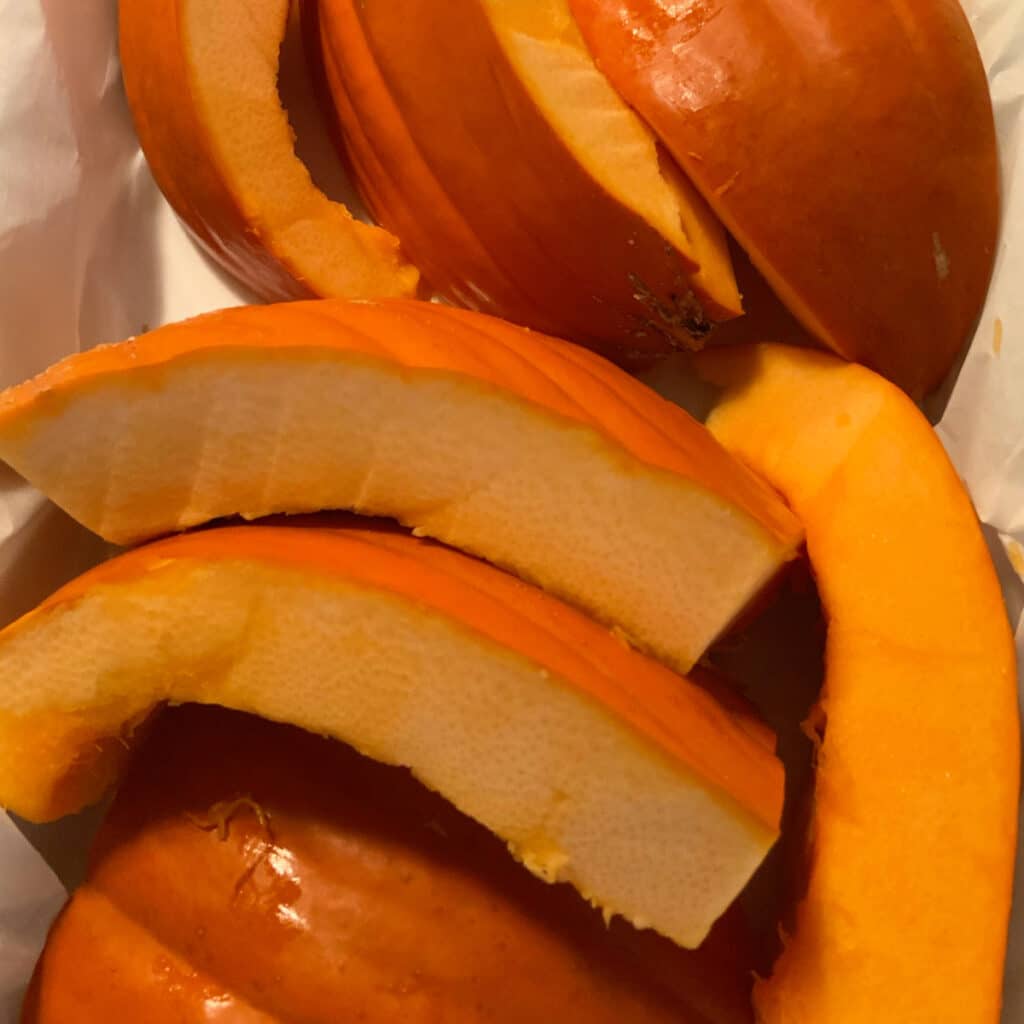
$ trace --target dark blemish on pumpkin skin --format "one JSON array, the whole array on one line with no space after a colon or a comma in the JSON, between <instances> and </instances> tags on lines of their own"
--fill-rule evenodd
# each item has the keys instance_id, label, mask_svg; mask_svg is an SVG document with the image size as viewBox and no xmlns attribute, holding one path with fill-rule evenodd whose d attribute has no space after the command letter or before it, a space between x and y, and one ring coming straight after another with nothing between
<instances>
[{"instance_id":1,"label":"dark blemish on pumpkin skin","mask_svg":"<svg viewBox=\"0 0 1024 1024\"><path fill-rule=\"evenodd\" d=\"M713 329L692 289L688 289L682 294L672 294L667 301L660 299L634 272L627 276L633 291L633 298L649 312L649 318L638 319L637 332L652 330L667 338L673 348L699 352L704 346L704 341Z\"/></svg>"},{"instance_id":2,"label":"dark blemish on pumpkin skin","mask_svg":"<svg viewBox=\"0 0 1024 1024\"><path fill-rule=\"evenodd\" d=\"M434 818L425 823L425 828L433 832L437 835L445 839L448 839L448 833L440 822Z\"/></svg>"},{"instance_id":3,"label":"dark blemish on pumpkin skin","mask_svg":"<svg viewBox=\"0 0 1024 1024\"><path fill-rule=\"evenodd\" d=\"M275 845L268 839L260 840L260 847L258 855L246 868L236 882L233 888L233 899L237 900L241 895L242 891L258 869L268 858Z\"/></svg>"},{"instance_id":4,"label":"dark blemish on pumpkin skin","mask_svg":"<svg viewBox=\"0 0 1024 1024\"><path fill-rule=\"evenodd\" d=\"M241 813L248 812L255 817L258 824L264 831L264 835L258 838L255 844L258 848L256 855L247 865L233 886L232 900L237 900L258 869L266 862L275 848L275 837L271 827L269 814L252 796L244 795L232 800L219 801L210 807L204 818L189 813L185 816L196 827L205 832L216 832L218 841L225 842L229 838L231 821ZM250 844L246 843L246 855L251 851Z\"/></svg>"},{"instance_id":5,"label":"dark blemish on pumpkin skin","mask_svg":"<svg viewBox=\"0 0 1024 1024\"><path fill-rule=\"evenodd\" d=\"M243 810L249 810L255 817L260 826L265 830L268 840L273 841L273 835L270 825L270 815L251 796L244 795L233 800L220 801L212 805L206 813L205 819L191 813L186 814L187 819L196 827L203 831L216 831L219 841L226 841L229 835L231 821Z\"/></svg>"}]
</instances>

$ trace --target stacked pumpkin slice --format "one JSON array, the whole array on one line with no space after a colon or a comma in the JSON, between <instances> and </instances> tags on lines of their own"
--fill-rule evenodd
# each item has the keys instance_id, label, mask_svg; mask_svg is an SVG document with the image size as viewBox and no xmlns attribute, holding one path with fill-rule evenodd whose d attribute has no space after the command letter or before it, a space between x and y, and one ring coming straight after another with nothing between
<instances>
[{"instance_id":1,"label":"stacked pumpkin slice","mask_svg":"<svg viewBox=\"0 0 1024 1024\"><path fill-rule=\"evenodd\" d=\"M161 705L185 702L222 704L339 739L377 760L403 766L493 832L531 872L548 882L568 881L602 910L696 948L741 890L778 835L784 781L770 732L736 699L724 700L633 648L636 643L687 669L797 551L803 532L780 498L683 412L597 356L479 315L424 304L315 302L221 312L74 357L0 398L0 447L6 460L68 511L111 541L146 542L73 581L0 637L0 801L34 820L72 812L100 796L118 778ZM58 1019L69 989L39 974L32 1019ZM368 519L264 516L322 509L387 515L451 548ZM654 998L627 973L610 991L633 1010ZM122 1014L134 995L117 985L93 996L103 1013ZM76 909L51 943L74 960ZM734 968L723 1003L742 1007L748 983ZM230 516L262 520L180 534L175 531ZM454 549L462 548L544 584L550 593ZM695 1017L705 993L696 990L679 1004ZM42 962L50 977L63 977L59 952Z\"/></svg>"},{"instance_id":2,"label":"stacked pumpkin slice","mask_svg":"<svg viewBox=\"0 0 1024 1024\"><path fill-rule=\"evenodd\" d=\"M783 773L763 735L695 686L629 647L632 634L687 668L801 544L801 530L779 497L727 454L703 427L597 357L485 318L422 304L314 304L224 312L78 356L6 396L0 419L4 457L67 510L111 540L137 540L225 516L344 509L383 514L536 579L605 621L601 626L548 595L473 559L408 535L348 524L222 527L138 547L72 584L13 630L3 677L16 683L2 709L11 737L2 754L5 804L38 818L66 812L101 794L123 762L131 733L161 701L215 701L333 735L386 762L402 764L502 837L528 867L549 880L569 879L595 903L695 947L739 891L776 837Z\"/></svg>"},{"instance_id":3,"label":"stacked pumpkin slice","mask_svg":"<svg viewBox=\"0 0 1024 1024\"><path fill-rule=\"evenodd\" d=\"M899 391L869 371L808 351L769 346L708 353L697 369L725 389L709 430L597 356L483 316L417 302L321 302L220 312L73 357L0 397L0 456L79 520L113 542L140 542L230 516L249 518L331 509L390 516L414 532L337 515L218 526L147 542L86 573L0 634L0 802L18 813L40 820L77 810L114 783L163 704L216 703L336 738L378 761L403 766L500 839L541 880L569 882L596 907L695 948L744 886L778 835L784 779L770 732L737 700L683 674L806 541L831 625L823 706L828 719L817 782L814 853L792 943L757 999L766 1020L861 1020L876 986L897 986L908 1008L940 1004L921 983L920 956L941 959L978 994L978 1020L996 1005L1011 868L1017 754L1012 644L995 576L970 505L927 422ZM80 948L89 927L52 942L25 1019L59 1020L62 967ZM254 795L224 792L220 824L259 804ZM692 1021L737 1019L701 1010L697 983L677 1009ZM115 985L94 996L103 1012L123 1012L133 996ZM961 933L956 957L945 944L952 921ZM874 941L898 920L900 941ZM249 830L266 826L264 811L251 812ZM82 928L79 909L56 927ZM951 871L963 885L942 890Z\"/></svg>"}]
</instances>

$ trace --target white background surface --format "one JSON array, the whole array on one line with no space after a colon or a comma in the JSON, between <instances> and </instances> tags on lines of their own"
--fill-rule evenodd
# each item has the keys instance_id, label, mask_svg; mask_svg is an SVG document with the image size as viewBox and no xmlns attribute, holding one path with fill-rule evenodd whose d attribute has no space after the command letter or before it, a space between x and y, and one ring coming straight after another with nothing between
<instances>
[{"instance_id":1,"label":"white background surface","mask_svg":"<svg viewBox=\"0 0 1024 1024\"><path fill-rule=\"evenodd\" d=\"M103 341L116 340L194 313L240 302L244 299L191 244L153 184L139 152L124 100L116 57L116 0L0 0L0 24L4 25L5 59L0 66L0 387L40 371L61 356ZM1007 599L1018 628L1018 651L1024 651L1024 588L1010 567L1014 560L1024 573L1024 0L964 0L988 66L1001 141L1005 200L1004 233L991 295L972 347L954 385L939 430L990 530L993 547L1010 553L1001 563ZM0 623L10 620L98 555L97 544L0 466ZM64 900L64 890L46 864L8 820L0 814L0 1024L16 1024L21 995L51 918ZM1005 1024L1024 1024L1024 908L1016 914L1008 964Z\"/></svg>"}]
</instances>

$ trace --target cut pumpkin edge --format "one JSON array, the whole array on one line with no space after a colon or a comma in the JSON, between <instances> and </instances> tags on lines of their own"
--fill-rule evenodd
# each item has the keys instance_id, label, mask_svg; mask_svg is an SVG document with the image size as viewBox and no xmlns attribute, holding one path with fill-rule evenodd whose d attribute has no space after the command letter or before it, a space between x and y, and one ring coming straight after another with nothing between
<instances>
[{"instance_id":1,"label":"cut pumpkin edge","mask_svg":"<svg viewBox=\"0 0 1024 1024\"><path fill-rule=\"evenodd\" d=\"M782 770L758 729L751 729L699 687L629 649L583 615L483 563L404 535L370 530L248 526L219 528L157 542L100 566L0 634L0 753L5 805L27 817L50 818L98 797L119 772L133 741L129 732L163 702L218 703L335 737L386 763L401 764L505 840L518 860L546 881L569 881L596 905L694 947L739 891L776 838L782 798Z\"/></svg>"},{"instance_id":2,"label":"cut pumpkin edge","mask_svg":"<svg viewBox=\"0 0 1024 1024\"><path fill-rule=\"evenodd\" d=\"M239 19L235 0L207 8L187 0L159 0L159 6L127 0L120 6L120 48L127 95L144 152L162 192L202 246L230 272L264 299L275 300L325 296L416 296L420 286L420 271L403 257L400 240L382 227L357 220L343 202L331 199L319 188L295 149L294 135L277 89L279 55L288 25L288 3L262 4L258 10L246 7L249 29L240 36L233 30ZM225 90L224 80L247 83L244 90ZM252 167L250 156L255 149L263 156L259 167Z\"/></svg>"},{"instance_id":3,"label":"cut pumpkin edge","mask_svg":"<svg viewBox=\"0 0 1024 1024\"><path fill-rule=\"evenodd\" d=\"M353 303L313 302L215 314L72 357L36 379L0 395L0 456L85 526L116 543L133 543L218 518L345 509L396 519L415 531L498 564L556 593L685 673L798 549L803 531L779 497L720 448L694 419L604 361L557 342L483 317L411 302Z\"/></svg>"}]
</instances>

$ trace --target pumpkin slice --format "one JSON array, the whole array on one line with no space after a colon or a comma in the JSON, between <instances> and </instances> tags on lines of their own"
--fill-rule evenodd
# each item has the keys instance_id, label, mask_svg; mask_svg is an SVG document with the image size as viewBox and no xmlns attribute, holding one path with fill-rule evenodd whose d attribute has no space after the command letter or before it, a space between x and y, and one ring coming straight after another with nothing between
<instances>
[{"instance_id":1,"label":"pumpkin slice","mask_svg":"<svg viewBox=\"0 0 1024 1024\"><path fill-rule=\"evenodd\" d=\"M401 257L397 240L382 229L356 222L345 207L326 198L295 154L292 132L277 90L279 53L288 20L289 0L122 0L120 7L120 53L126 89L137 131L154 177L171 204L209 254L264 299L286 299L318 295L348 297L411 295L417 290L418 272Z\"/></svg>"},{"instance_id":2,"label":"pumpkin slice","mask_svg":"<svg viewBox=\"0 0 1024 1024\"><path fill-rule=\"evenodd\" d=\"M203 1008L213 1002L221 1019L320 1022L495 1024L570 1020L579 1024L743 1024L750 1020L750 979L742 948L750 943L736 914L725 916L695 954L617 921L610 928L567 889L551 889L518 868L498 840L398 769L375 764L337 743L236 712L189 706L162 716L127 775L93 849L90 873L54 926L36 972L22 1024L87 1024L144 1019L149 1024L208 1019ZM174 969L153 970L156 961Z\"/></svg>"},{"instance_id":3,"label":"pumpkin slice","mask_svg":"<svg viewBox=\"0 0 1024 1024\"><path fill-rule=\"evenodd\" d=\"M699 358L699 371L727 391L708 422L718 438L782 490L806 525L808 552L829 622L820 717L824 730L817 775L810 874L793 933L772 977L757 988L757 1006L765 1024L860 1024L867 1020L992 1024L998 1017L1015 848L1019 786L1019 730L1014 647L998 582L970 500L929 423L901 392L873 373L822 354L778 345L709 352Z\"/></svg>"},{"instance_id":4,"label":"pumpkin slice","mask_svg":"<svg viewBox=\"0 0 1024 1024\"><path fill-rule=\"evenodd\" d=\"M228 705L341 739L377 760L409 766L421 780L500 836L531 871L549 881L568 880L595 904L692 947L699 944L774 842L782 801L782 770L763 734L696 685L626 647L612 634L556 600L479 561L404 535L370 530L250 526L187 534L135 550L82 576L0 634L0 804L35 820L66 813L99 796L117 774L130 743L130 730L163 701Z\"/></svg>"},{"instance_id":5,"label":"pumpkin slice","mask_svg":"<svg viewBox=\"0 0 1024 1024\"><path fill-rule=\"evenodd\" d=\"M322 59L359 186L380 222L392 229L435 288L461 304L576 340L619 360L643 358L699 343L713 322L739 315L741 307L723 229L688 181L660 155L651 134L596 69L563 0L413 0L398 7L384 0L313 0L305 5L317 56Z\"/></svg>"},{"instance_id":6,"label":"pumpkin slice","mask_svg":"<svg viewBox=\"0 0 1024 1024\"><path fill-rule=\"evenodd\" d=\"M799 526L777 496L725 452L700 424L619 370L580 349L479 316L421 303L350 304L321 302L229 311L156 331L129 342L73 356L38 379L0 396L0 456L84 524L114 542L128 543L224 516L345 508L388 517L508 568L558 593L685 671L801 543Z\"/></svg>"},{"instance_id":7,"label":"pumpkin slice","mask_svg":"<svg viewBox=\"0 0 1024 1024\"><path fill-rule=\"evenodd\" d=\"M999 220L998 154L987 78L968 22L957 0L721 0L713 4L667 4L660 0L569 0L597 64L626 99L649 123L782 299L813 335L848 358L869 364L917 396L939 384L977 321L993 265Z\"/></svg>"}]
</instances>

